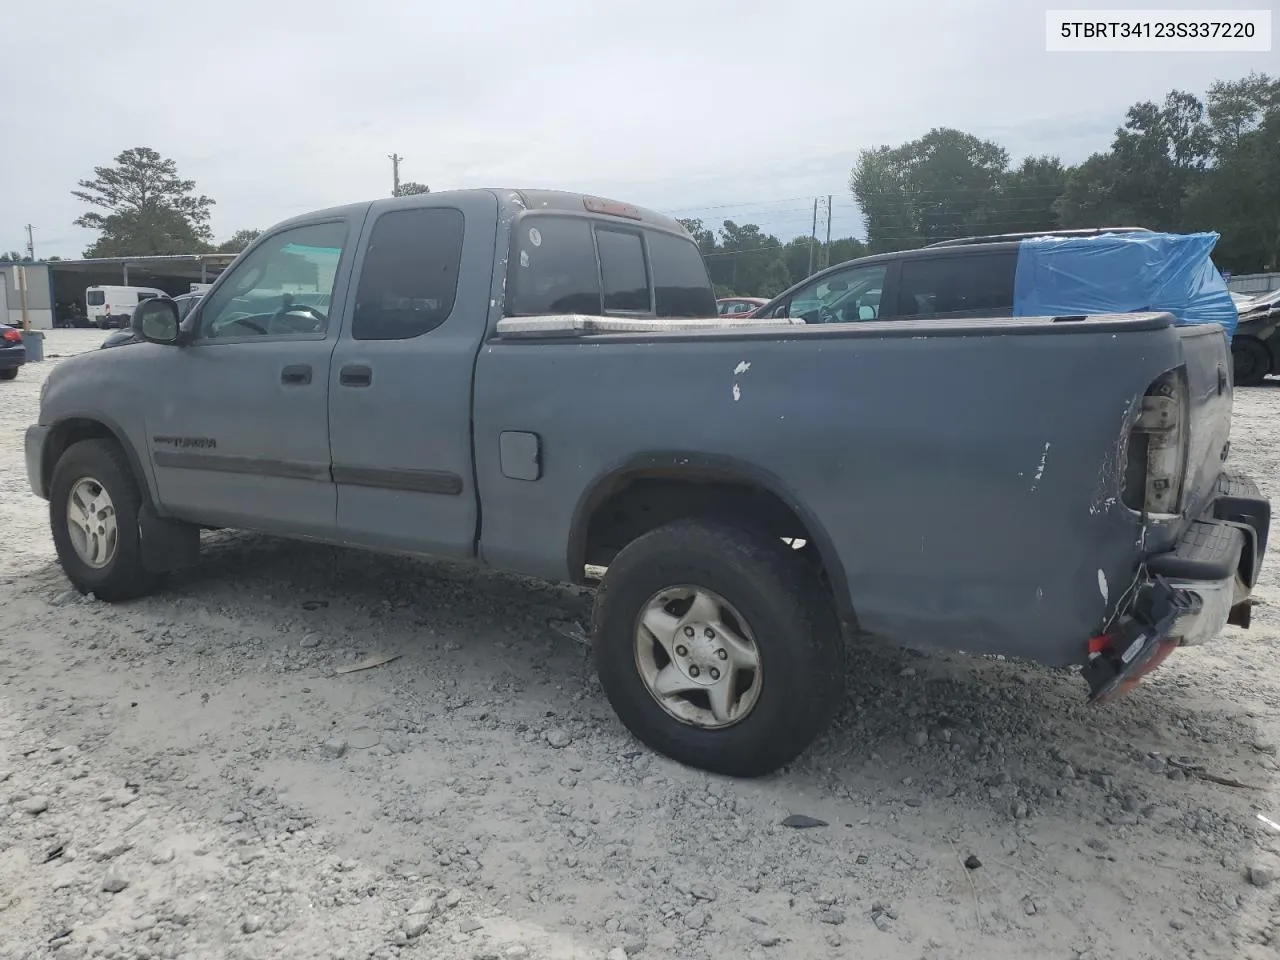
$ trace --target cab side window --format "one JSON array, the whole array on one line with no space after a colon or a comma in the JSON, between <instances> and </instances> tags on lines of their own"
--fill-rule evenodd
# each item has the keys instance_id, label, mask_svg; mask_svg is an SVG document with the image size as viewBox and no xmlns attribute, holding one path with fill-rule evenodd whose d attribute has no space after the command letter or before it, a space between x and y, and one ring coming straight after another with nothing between
<instances>
[{"instance_id":1,"label":"cab side window","mask_svg":"<svg viewBox=\"0 0 1280 960\"><path fill-rule=\"evenodd\" d=\"M328 327L332 293L347 234L346 221L331 221L286 229L259 242L202 303L199 316L199 339L208 341L252 339L262 337L322 337Z\"/></svg>"},{"instance_id":2,"label":"cab side window","mask_svg":"<svg viewBox=\"0 0 1280 960\"><path fill-rule=\"evenodd\" d=\"M973 316L1004 317L1012 316L1014 280L1016 268L1017 250L977 254L903 259L898 287L898 315L904 318L953 317Z\"/></svg>"},{"instance_id":3,"label":"cab side window","mask_svg":"<svg viewBox=\"0 0 1280 960\"><path fill-rule=\"evenodd\" d=\"M352 324L352 338L358 340L397 340L415 338L435 329L447 320L454 306L462 254L464 227L463 213L453 208L438 207L395 211L382 214L373 227L361 270Z\"/></svg>"}]
</instances>

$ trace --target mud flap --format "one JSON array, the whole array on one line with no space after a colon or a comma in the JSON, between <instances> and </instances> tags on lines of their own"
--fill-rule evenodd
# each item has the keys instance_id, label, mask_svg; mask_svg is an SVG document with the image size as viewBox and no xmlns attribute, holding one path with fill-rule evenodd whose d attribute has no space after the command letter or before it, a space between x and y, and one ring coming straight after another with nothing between
<instances>
[{"instance_id":1,"label":"mud flap","mask_svg":"<svg viewBox=\"0 0 1280 960\"><path fill-rule=\"evenodd\" d=\"M152 573L162 573L196 565L199 559L200 543L200 529L193 525L157 516L150 504L145 504L139 512L138 522L143 566Z\"/></svg>"},{"instance_id":2,"label":"mud flap","mask_svg":"<svg viewBox=\"0 0 1280 960\"><path fill-rule=\"evenodd\" d=\"M1122 618L1115 631L1090 641L1090 660L1081 673L1090 686L1089 702L1103 703L1115 700L1127 693L1148 673L1155 669L1180 642L1169 636L1181 616L1197 612L1203 604L1200 597L1188 591L1174 589L1163 577L1157 577L1140 590L1130 614Z\"/></svg>"}]
</instances>

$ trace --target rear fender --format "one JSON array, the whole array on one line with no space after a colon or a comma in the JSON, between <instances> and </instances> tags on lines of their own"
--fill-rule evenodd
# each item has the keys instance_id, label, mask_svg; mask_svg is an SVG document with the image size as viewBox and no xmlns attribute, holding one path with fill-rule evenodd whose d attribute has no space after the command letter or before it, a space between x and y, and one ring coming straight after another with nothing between
<instances>
[{"instance_id":1,"label":"rear fender","mask_svg":"<svg viewBox=\"0 0 1280 960\"><path fill-rule=\"evenodd\" d=\"M588 528L595 510L631 477L659 477L676 481L683 479L731 483L758 488L774 496L792 511L808 532L830 580L832 593L841 621L856 631L856 616L849 593L846 573L837 551L824 526L801 501L777 476L758 466L735 458L678 451L652 451L634 455L607 468L588 485L575 506L567 548L568 569L578 576L584 567Z\"/></svg>"}]
</instances>

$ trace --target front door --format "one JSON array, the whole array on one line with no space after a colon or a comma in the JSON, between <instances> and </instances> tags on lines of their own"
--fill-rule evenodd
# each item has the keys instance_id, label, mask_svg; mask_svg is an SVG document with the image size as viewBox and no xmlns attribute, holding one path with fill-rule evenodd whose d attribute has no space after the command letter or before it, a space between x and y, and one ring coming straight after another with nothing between
<instances>
[{"instance_id":1,"label":"front door","mask_svg":"<svg viewBox=\"0 0 1280 960\"><path fill-rule=\"evenodd\" d=\"M348 322L336 347L330 375L330 439L337 498L338 536L346 541L377 548L462 558L474 556L479 517L474 482L471 428L472 380L476 357L485 336L490 301L497 223L497 202L493 195L480 193L445 199L422 194L412 200L381 200L371 207L358 254L356 293Z\"/></svg>"},{"instance_id":2,"label":"front door","mask_svg":"<svg viewBox=\"0 0 1280 960\"><path fill-rule=\"evenodd\" d=\"M330 474L327 396L330 362L340 325L330 305L345 302L345 277L350 272L349 237L360 225L338 218L286 227L260 240L191 314L196 336L188 345L170 348L163 362L156 363L159 381L151 392L158 398L147 411L147 435L160 503L174 515L211 524L289 534L330 536L335 522L336 493Z\"/></svg>"}]
</instances>

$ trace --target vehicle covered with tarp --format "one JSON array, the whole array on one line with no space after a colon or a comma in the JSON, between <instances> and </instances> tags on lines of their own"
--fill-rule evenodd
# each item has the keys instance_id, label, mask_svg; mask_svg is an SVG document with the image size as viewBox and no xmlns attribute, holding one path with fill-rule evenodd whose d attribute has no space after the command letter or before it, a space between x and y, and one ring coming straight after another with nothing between
<instances>
[{"instance_id":1,"label":"vehicle covered with tarp","mask_svg":"<svg viewBox=\"0 0 1280 960\"><path fill-rule=\"evenodd\" d=\"M1237 309L1223 278L1210 257L1220 235L1214 232L1183 234L1136 231L1085 236L1033 236L1020 241L1014 287L1014 316L1054 316L1141 312L1155 310L1172 313L1179 325L1220 324L1231 339L1238 320Z\"/></svg>"},{"instance_id":2,"label":"vehicle covered with tarp","mask_svg":"<svg viewBox=\"0 0 1280 960\"><path fill-rule=\"evenodd\" d=\"M848 323L1036 317L1072 318L1157 311L1170 313L1178 325L1219 324L1230 341L1238 321L1235 304L1210 256L1218 239L1217 233L1169 234L1133 227L1102 228L959 238L937 242L922 248L878 254L834 265L789 288L752 314L755 318L786 318L811 323Z\"/></svg>"}]
</instances>

